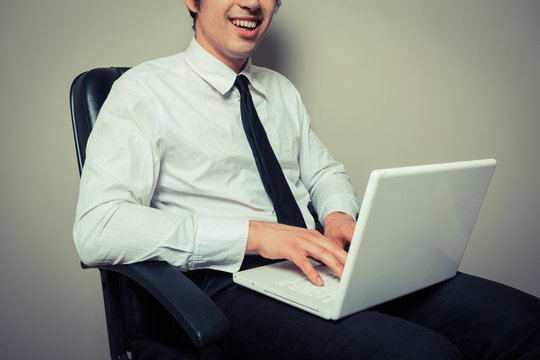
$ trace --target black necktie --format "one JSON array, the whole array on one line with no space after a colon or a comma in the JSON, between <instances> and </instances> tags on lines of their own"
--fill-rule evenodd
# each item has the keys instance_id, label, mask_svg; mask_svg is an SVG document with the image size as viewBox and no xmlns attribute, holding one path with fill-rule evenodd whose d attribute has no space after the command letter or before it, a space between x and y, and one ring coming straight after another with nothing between
<instances>
[{"instance_id":1,"label":"black necktie","mask_svg":"<svg viewBox=\"0 0 540 360\"><path fill-rule=\"evenodd\" d=\"M279 223L301 227L306 227L302 214L294 197L287 183L280 165L274 153L263 126L256 112L248 87L248 79L243 75L239 75L235 81L235 85L239 90L241 98L241 114L243 126L254 157L262 181L265 189L273 204L277 219Z\"/></svg>"}]
</instances>

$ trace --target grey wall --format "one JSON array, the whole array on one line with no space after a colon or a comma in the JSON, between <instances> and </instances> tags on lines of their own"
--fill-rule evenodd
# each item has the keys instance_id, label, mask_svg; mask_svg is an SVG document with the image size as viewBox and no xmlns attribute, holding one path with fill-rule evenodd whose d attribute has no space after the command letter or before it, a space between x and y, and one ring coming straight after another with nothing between
<instances>
[{"instance_id":1,"label":"grey wall","mask_svg":"<svg viewBox=\"0 0 540 360\"><path fill-rule=\"evenodd\" d=\"M494 157L500 162L463 261L462 270L502 282L539 296L540 210L539 180L540 176L539 143L535 139L540 132L540 2L520 0L445 1L441 0L375 1L344 0L339 2L285 0L255 61L271 66L290 77L300 90L313 120L313 126L337 158L344 162L360 195L363 191L369 173L373 168ZM0 4L0 110L1 208L0 295L0 357L7 359L98 359L107 357L108 351L98 274L91 270L80 270L70 234L79 181L68 109L68 91L71 80L79 73L92 67L118 65L133 66L141 61L182 51L192 36L190 20L182 1L164 0L157 2L129 0L79 2L70 0L17 0Z\"/></svg>"}]
</instances>

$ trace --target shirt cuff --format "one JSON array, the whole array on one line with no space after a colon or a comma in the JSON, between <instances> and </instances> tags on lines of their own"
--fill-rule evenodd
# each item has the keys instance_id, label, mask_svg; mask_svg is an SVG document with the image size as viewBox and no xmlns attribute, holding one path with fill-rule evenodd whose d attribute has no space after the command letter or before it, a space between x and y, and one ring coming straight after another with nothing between
<instances>
[{"instance_id":1,"label":"shirt cuff","mask_svg":"<svg viewBox=\"0 0 540 360\"><path fill-rule=\"evenodd\" d=\"M323 224L327 215L333 212L343 212L351 216L356 220L360 207L360 202L347 176L343 174L337 175L321 184L312 194L311 198L312 198L313 205L318 215L319 222Z\"/></svg>"},{"instance_id":2,"label":"shirt cuff","mask_svg":"<svg viewBox=\"0 0 540 360\"><path fill-rule=\"evenodd\" d=\"M190 260L189 269L197 269L204 268L233 273L239 270L244 258L246 248L249 229L249 220L245 219L215 218L204 218L199 218L195 242L195 248Z\"/></svg>"},{"instance_id":3,"label":"shirt cuff","mask_svg":"<svg viewBox=\"0 0 540 360\"><path fill-rule=\"evenodd\" d=\"M358 199L354 196L346 194L337 194L328 198L318 206L318 213L319 221L322 225L327 215L333 212L342 212L347 214L351 216L356 220L359 210L360 205Z\"/></svg>"}]
</instances>

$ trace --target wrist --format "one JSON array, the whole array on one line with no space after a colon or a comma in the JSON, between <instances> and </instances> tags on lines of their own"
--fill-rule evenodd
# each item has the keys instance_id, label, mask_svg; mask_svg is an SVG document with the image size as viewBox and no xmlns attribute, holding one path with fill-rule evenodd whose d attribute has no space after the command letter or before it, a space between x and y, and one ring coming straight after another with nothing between
<instances>
[{"instance_id":1,"label":"wrist","mask_svg":"<svg viewBox=\"0 0 540 360\"><path fill-rule=\"evenodd\" d=\"M345 222L354 222L354 218L350 215L346 213L338 211L331 213L327 215L324 221L324 227L326 228L332 223L336 221Z\"/></svg>"},{"instance_id":2,"label":"wrist","mask_svg":"<svg viewBox=\"0 0 540 360\"><path fill-rule=\"evenodd\" d=\"M260 221L250 220L249 223L248 237L247 239L246 252L251 252L253 251L258 252L259 245L258 240L259 226L260 228Z\"/></svg>"}]
</instances>

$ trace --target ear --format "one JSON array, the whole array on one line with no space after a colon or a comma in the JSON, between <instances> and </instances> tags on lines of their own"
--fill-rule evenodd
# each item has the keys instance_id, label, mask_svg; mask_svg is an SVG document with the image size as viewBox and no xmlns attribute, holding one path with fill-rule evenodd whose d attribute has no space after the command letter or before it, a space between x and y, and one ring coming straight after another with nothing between
<instances>
[{"instance_id":1,"label":"ear","mask_svg":"<svg viewBox=\"0 0 540 360\"><path fill-rule=\"evenodd\" d=\"M198 13L199 9L199 8L198 4L196 0L184 0L185 5L187 6L190 11L194 13Z\"/></svg>"}]
</instances>

